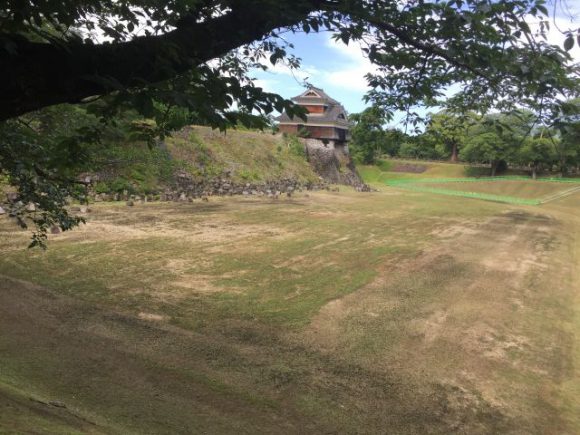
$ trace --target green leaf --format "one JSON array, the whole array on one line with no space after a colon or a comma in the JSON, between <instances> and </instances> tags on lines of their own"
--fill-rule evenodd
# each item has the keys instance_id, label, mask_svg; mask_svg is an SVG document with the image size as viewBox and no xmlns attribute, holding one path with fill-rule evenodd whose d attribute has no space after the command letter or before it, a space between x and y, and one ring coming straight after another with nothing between
<instances>
[{"instance_id":1,"label":"green leaf","mask_svg":"<svg viewBox=\"0 0 580 435\"><path fill-rule=\"evenodd\" d=\"M527 33L531 33L531 31L529 25L524 21L519 21L518 24L519 28L524 32Z\"/></svg>"},{"instance_id":2,"label":"green leaf","mask_svg":"<svg viewBox=\"0 0 580 435\"><path fill-rule=\"evenodd\" d=\"M570 51L573 48L574 44L574 39L571 33L569 33L563 45L566 51Z\"/></svg>"},{"instance_id":3,"label":"green leaf","mask_svg":"<svg viewBox=\"0 0 580 435\"><path fill-rule=\"evenodd\" d=\"M317 20L313 20L310 24L311 24L311 26L314 30L314 32L318 32L319 30L319 24Z\"/></svg>"},{"instance_id":4,"label":"green leaf","mask_svg":"<svg viewBox=\"0 0 580 435\"><path fill-rule=\"evenodd\" d=\"M548 16L548 12L546 7L542 5L537 5L537 8L543 15Z\"/></svg>"}]
</instances>

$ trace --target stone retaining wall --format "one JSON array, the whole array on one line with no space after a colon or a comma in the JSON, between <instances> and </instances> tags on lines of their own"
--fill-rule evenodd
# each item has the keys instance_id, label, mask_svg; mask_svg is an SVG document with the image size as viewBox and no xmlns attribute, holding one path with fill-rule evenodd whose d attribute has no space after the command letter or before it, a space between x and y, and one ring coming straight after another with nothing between
<instances>
[{"instance_id":1,"label":"stone retaining wall","mask_svg":"<svg viewBox=\"0 0 580 435\"><path fill-rule=\"evenodd\" d=\"M197 199L206 199L212 196L232 196L236 195L249 196L278 196L283 194L290 196L296 191L329 189L328 184L322 179L315 183L311 182L302 182L293 178L287 178L265 182L235 182L227 177L223 177L210 180L197 180L186 172L176 173L174 185L161 190L155 194L139 195L131 194L127 191L120 193L107 193L91 194L90 198L96 202L109 201L190 201Z\"/></svg>"}]
</instances>

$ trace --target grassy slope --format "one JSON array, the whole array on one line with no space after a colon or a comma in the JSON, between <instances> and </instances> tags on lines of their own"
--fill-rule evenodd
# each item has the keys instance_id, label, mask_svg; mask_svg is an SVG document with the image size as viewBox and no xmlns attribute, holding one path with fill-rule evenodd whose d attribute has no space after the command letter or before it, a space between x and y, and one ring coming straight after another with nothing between
<instances>
[{"instance_id":1,"label":"grassy slope","mask_svg":"<svg viewBox=\"0 0 580 435\"><path fill-rule=\"evenodd\" d=\"M70 431L119 432L195 432L230 433L281 432L347 432L460 433L579 433L580 361L578 280L578 194L535 209L416 193L390 191L376 194L322 193L277 202L254 199L219 199L206 204L154 204L133 208L99 204L83 229L54 237L47 252L23 251L28 235L0 220L0 348L4 357L0 373L0 401L15 401L21 405L0 409L1 430L62 433L63 424ZM32 408L16 397L65 402L67 413L49 405Z\"/></svg>"},{"instance_id":2,"label":"grassy slope","mask_svg":"<svg viewBox=\"0 0 580 435\"><path fill-rule=\"evenodd\" d=\"M456 163L436 162L417 160L402 160L398 159L394 160L385 159L380 161L378 165L372 165L360 166L359 170L365 182L378 185L383 185L385 181L402 179L407 180L430 178L457 178L468 177L468 171L469 165L465 163ZM396 172L392 169L399 164L406 164L420 166L424 166L428 169L422 173L412 173ZM472 167L470 172L481 172L481 176L489 176L489 168ZM508 169L503 175L513 175L524 176L529 175L524 172L517 170Z\"/></svg>"},{"instance_id":3,"label":"grassy slope","mask_svg":"<svg viewBox=\"0 0 580 435\"><path fill-rule=\"evenodd\" d=\"M539 199L553 195L573 188L578 185L572 184L554 183L530 180L529 181L509 180L502 180L501 182L493 181L486 181L470 182L469 184L452 182L450 183L429 183L428 187L448 189L453 190L503 195L524 198L535 199Z\"/></svg>"},{"instance_id":4,"label":"grassy slope","mask_svg":"<svg viewBox=\"0 0 580 435\"><path fill-rule=\"evenodd\" d=\"M307 163L300 146L293 141L271 133L254 131L229 130L225 134L207 127L191 126L165 139L165 147L149 150L145 144L134 143L129 146L121 145L110 150L110 155L106 158L119 162L114 165L108 165L93 169L101 174L101 180L96 186L97 192L102 193L129 191L140 194L158 192L165 185L172 183L175 170L184 170L199 178L197 180L222 177L224 172L229 172L233 180L237 182L267 181L283 178L294 178L304 181L317 181L318 177Z\"/></svg>"},{"instance_id":5,"label":"grassy slope","mask_svg":"<svg viewBox=\"0 0 580 435\"><path fill-rule=\"evenodd\" d=\"M404 179L439 178L443 177L448 178L465 177L465 166L461 164L455 164L439 162L426 162L414 160L384 160L378 165L362 165L358 167L359 172L365 182L375 185L383 185L385 181L391 180ZM422 165L427 167L426 171L418 174L412 173L393 172L392 167L398 164L403 164Z\"/></svg>"},{"instance_id":6,"label":"grassy slope","mask_svg":"<svg viewBox=\"0 0 580 435\"><path fill-rule=\"evenodd\" d=\"M304 156L300 155L290 140L286 140L280 135L273 135L267 132L228 130L225 134L207 127L194 126L176 134L167 140L168 149L174 158L186 162L192 172L206 171L211 175L220 175L223 170L231 171L233 178L238 181L265 181L279 178L292 177L300 179L313 181L318 179L306 161Z\"/></svg>"}]
</instances>

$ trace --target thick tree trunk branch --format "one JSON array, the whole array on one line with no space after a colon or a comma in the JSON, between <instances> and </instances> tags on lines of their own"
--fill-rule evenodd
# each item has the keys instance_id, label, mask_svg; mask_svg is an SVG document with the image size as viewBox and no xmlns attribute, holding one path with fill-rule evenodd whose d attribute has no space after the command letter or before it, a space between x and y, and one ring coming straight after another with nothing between
<instances>
[{"instance_id":1,"label":"thick tree trunk branch","mask_svg":"<svg viewBox=\"0 0 580 435\"><path fill-rule=\"evenodd\" d=\"M95 45L79 44L62 47L24 40L16 41L16 55L9 55L4 50L0 56L0 120L4 120L54 104L65 103L77 103L85 98L110 92L116 87L125 88L166 80L239 47L262 38L274 29L298 23L321 4L321 0L300 0L290 14L288 9L267 1L268 7L259 7L260 1L248 2L247 7L233 9L230 13L204 22L179 25L177 29L162 35L139 37L127 42Z\"/></svg>"}]
</instances>

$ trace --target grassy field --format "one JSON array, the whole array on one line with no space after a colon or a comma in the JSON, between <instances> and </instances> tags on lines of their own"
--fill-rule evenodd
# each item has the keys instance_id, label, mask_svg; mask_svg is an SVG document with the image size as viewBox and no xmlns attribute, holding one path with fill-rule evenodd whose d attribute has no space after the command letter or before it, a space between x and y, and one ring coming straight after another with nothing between
<instances>
[{"instance_id":1,"label":"grassy field","mask_svg":"<svg viewBox=\"0 0 580 435\"><path fill-rule=\"evenodd\" d=\"M360 166L359 172L366 183L379 190L384 190L386 186L403 187L411 191L461 197L473 199L501 202L517 205L537 205L545 202L552 201L573 193L580 187L580 179L567 178L563 179L542 179L534 180L516 171L510 171L500 177L492 177L486 176L476 177L466 175L474 170L482 170L486 168L469 168L463 165L440 162L429 162L413 160L381 160L374 166ZM412 168L423 170L414 174Z\"/></svg>"},{"instance_id":2,"label":"grassy field","mask_svg":"<svg viewBox=\"0 0 580 435\"><path fill-rule=\"evenodd\" d=\"M466 177L465 165L461 164L440 162L429 162L417 160L385 160L380 161L377 165L362 165L358 167L359 172L364 180L371 185L384 185L384 183L394 180L418 180L428 178L445 178ZM425 167L425 171L420 173L398 172L394 170L398 165L411 165L419 167Z\"/></svg>"},{"instance_id":3,"label":"grassy field","mask_svg":"<svg viewBox=\"0 0 580 435\"><path fill-rule=\"evenodd\" d=\"M366 182L376 186L380 186L395 181L410 181L414 180L419 181L427 179L446 178L463 178L479 176L480 177L488 177L490 172L490 168L470 166L466 163L459 163L439 162L418 160L388 159L383 159L378 161L376 165L362 165L358 168L361 175ZM502 172L501 176L531 176L528 172L521 170L513 169ZM411 166L424 170L416 173L405 170L405 166Z\"/></svg>"},{"instance_id":4,"label":"grassy field","mask_svg":"<svg viewBox=\"0 0 580 435\"><path fill-rule=\"evenodd\" d=\"M0 216L0 432L67 433L458 433L565 434L580 433L580 193L540 206L517 206L408 191L394 187L367 194L348 192L302 194L279 200L230 198L190 204L151 203L129 208L118 204L96 204L89 215L88 224L72 232L52 236L47 252L24 250L29 236Z\"/></svg>"},{"instance_id":5,"label":"grassy field","mask_svg":"<svg viewBox=\"0 0 580 435\"><path fill-rule=\"evenodd\" d=\"M448 189L458 191L465 191L497 195L503 195L531 199L538 199L547 198L576 187L580 184L566 184L554 182L548 182L529 180L530 181L512 180L503 180L499 181L483 181L471 182L467 184L459 182L443 183L430 183L429 187Z\"/></svg>"},{"instance_id":6,"label":"grassy field","mask_svg":"<svg viewBox=\"0 0 580 435\"><path fill-rule=\"evenodd\" d=\"M390 180L387 186L402 188L412 191L481 200L500 202L516 205L538 205L557 200L580 191L580 181L573 179L549 179L533 180L528 178L492 177L484 179L468 178L447 178L412 180Z\"/></svg>"}]
</instances>

